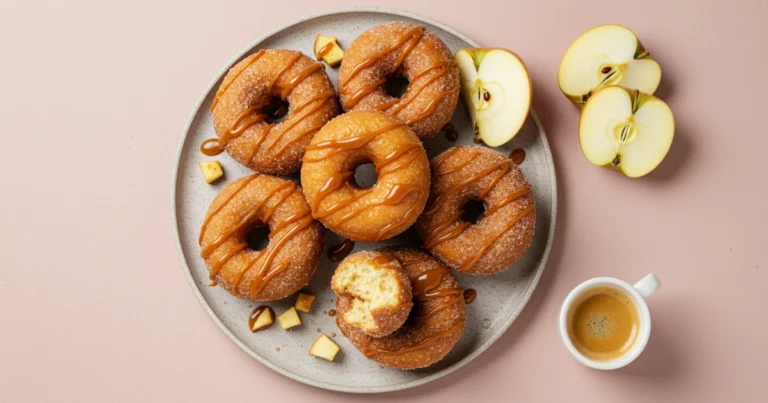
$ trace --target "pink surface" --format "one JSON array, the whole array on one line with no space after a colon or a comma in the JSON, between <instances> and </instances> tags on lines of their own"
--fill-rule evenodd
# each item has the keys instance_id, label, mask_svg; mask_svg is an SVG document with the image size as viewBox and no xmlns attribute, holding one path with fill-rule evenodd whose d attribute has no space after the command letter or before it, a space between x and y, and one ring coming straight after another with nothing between
<instances>
[{"instance_id":1,"label":"pink surface","mask_svg":"<svg viewBox=\"0 0 768 403\"><path fill-rule=\"evenodd\" d=\"M264 32L305 14L353 2L276 1L267 7L254 1L221 2L85 1L35 3L15 0L0 4L0 133L4 149L0 178L0 402L211 401L345 401L405 399L412 402L489 400L522 401L768 401L766 316L768 189L763 163L768 145L765 126L768 3L759 1L708 2L684 5L668 0L625 3L598 1L456 1L388 1L385 5L420 13L456 28L483 44L511 48L522 56L533 74L535 107L549 135L556 161L560 192L558 226L553 252L539 288L517 322L490 350L464 368L432 384L404 392L365 397L317 390L277 375L244 354L215 326L195 299L179 265L170 224L170 181L174 155L185 123L202 90L231 57ZM559 61L570 42L586 28L605 22L622 23L634 29L663 68L663 84L657 94L669 103L676 115L677 134L668 159L648 178L632 180L590 165L581 154L576 136L578 111L560 94L555 80ZM636 363L619 372L598 372L581 367L561 346L555 322L560 303L570 289L586 278L610 274L633 282L653 270L665 284L650 302L654 323L649 347Z\"/></svg>"}]
</instances>

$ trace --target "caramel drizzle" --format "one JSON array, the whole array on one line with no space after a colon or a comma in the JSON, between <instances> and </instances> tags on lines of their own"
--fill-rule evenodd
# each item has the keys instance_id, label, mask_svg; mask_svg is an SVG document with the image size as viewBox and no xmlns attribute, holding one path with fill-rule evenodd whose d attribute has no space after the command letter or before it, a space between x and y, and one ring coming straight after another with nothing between
<instances>
[{"instance_id":1,"label":"caramel drizzle","mask_svg":"<svg viewBox=\"0 0 768 403\"><path fill-rule=\"evenodd\" d=\"M370 56L369 58L362 61L354 67L343 84L340 84L340 91L358 74L364 69L374 64L378 59L391 52L397 49L408 41L411 40L399 56L390 72L390 74L396 71L400 66L409 53L413 50L423 35L424 26L415 26L410 29L391 46ZM387 79L381 79L362 88L343 104L344 109L348 110L356 105L362 98L376 90L379 86L385 83Z\"/></svg>"},{"instance_id":2,"label":"caramel drizzle","mask_svg":"<svg viewBox=\"0 0 768 403\"><path fill-rule=\"evenodd\" d=\"M397 160L411 149L422 147L422 142L414 142L412 143L406 143L402 144L395 150L383 158L376 166L376 171L379 176L385 173L391 173L405 166L419 156L418 153L414 153L412 157L397 164L392 168L385 170L385 168Z\"/></svg>"},{"instance_id":3,"label":"caramel drizzle","mask_svg":"<svg viewBox=\"0 0 768 403\"><path fill-rule=\"evenodd\" d=\"M362 61L353 67L351 72L347 77L345 81L341 86L343 87L348 83L358 74L364 69L374 64L378 59L402 46L407 40L415 38L399 57L392 71L396 70L410 51L415 47L416 43L420 40L423 35L424 26L415 26L410 29L391 46L374 54L367 59Z\"/></svg>"},{"instance_id":4,"label":"caramel drizzle","mask_svg":"<svg viewBox=\"0 0 768 403\"><path fill-rule=\"evenodd\" d=\"M320 142L316 144L310 144L306 149L307 152L315 150L330 150L323 157L310 158L305 153L304 162L318 162L324 160L347 150L357 149L362 147L379 135L404 125L402 122L396 122L385 127L366 134L361 135L339 140L329 140Z\"/></svg>"},{"instance_id":5,"label":"caramel drizzle","mask_svg":"<svg viewBox=\"0 0 768 403\"><path fill-rule=\"evenodd\" d=\"M201 255L204 258L208 258L215 249L226 241L237 232L242 230L249 222L251 222L263 205L275 194L281 190L292 186L291 193L296 187L296 183L292 182L288 182L277 187L264 198L235 226L225 233L220 236L202 250ZM214 276L218 273L212 271L211 275ZM262 221L266 222L267 218Z\"/></svg>"},{"instance_id":6,"label":"caramel drizzle","mask_svg":"<svg viewBox=\"0 0 768 403\"><path fill-rule=\"evenodd\" d=\"M460 288L451 288L437 289L444 275L450 273L450 270L444 267L439 267L434 269L428 270L417 277L412 283L414 300L424 302L435 298L446 297L451 297L430 311L420 315L418 319L423 320L440 312L460 301L464 300L464 291ZM461 324L460 320L444 330L431 335L416 343L395 350L377 349L365 349L364 354L368 357L383 353L395 355L401 354L419 349L427 346L433 341L450 334ZM402 265L410 265L424 262L429 259L425 257L417 257L419 258L408 260L401 260Z\"/></svg>"},{"instance_id":7,"label":"caramel drizzle","mask_svg":"<svg viewBox=\"0 0 768 403\"><path fill-rule=\"evenodd\" d=\"M407 87L406 92L408 94L407 98L396 99L378 106L377 109L383 111L389 109L391 106L396 105L392 111L389 111L390 114L395 115L409 104L430 84L438 79L447 73L448 67L453 63L450 61L443 61L430 66L421 71L413 76ZM431 72L438 69L441 69L439 71L431 76L417 88L411 91L411 88L418 79Z\"/></svg>"},{"instance_id":8,"label":"caramel drizzle","mask_svg":"<svg viewBox=\"0 0 768 403\"><path fill-rule=\"evenodd\" d=\"M295 225L271 247L260 251L257 255L241 268L231 287L236 291L242 278L261 257L265 255L265 259L261 264L257 275L251 284L249 296L253 298L260 292L268 281L288 268L288 264L283 264L268 272L275 257L284 245L297 233L312 224L313 220L299 221L310 217L310 212L305 210L295 213L272 229L268 237L271 243L272 238L282 230L292 224L299 222ZM295 182L289 182L275 188L250 211L234 228L222 235L202 250L201 255L206 258L219 246L229 239L235 233L242 230L246 225L254 219L258 211L275 195L283 189L290 188L290 190L281 195L276 201L265 213L262 222L268 222L277 207L295 192L299 188ZM240 243L214 262L210 275L212 279L216 276L225 262L248 245ZM208 217L202 228L205 228L211 218L215 214L252 180L259 175L254 175L223 201Z\"/></svg>"},{"instance_id":9,"label":"caramel drizzle","mask_svg":"<svg viewBox=\"0 0 768 403\"><path fill-rule=\"evenodd\" d=\"M385 353L393 355L398 355L417 350L425 347L433 341L445 336L449 335L462 324L458 322L450 327L442 331L436 333L414 344L402 347L396 350L375 349L364 352L367 357L370 357L381 353Z\"/></svg>"},{"instance_id":10,"label":"caramel drizzle","mask_svg":"<svg viewBox=\"0 0 768 403\"><path fill-rule=\"evenodd\" d=\"M308 116L321 108L327 100L335 96L334 91L328 89L328 91L318 94L308 99L293 110L292 117L297 116L289 122L284 122L274 139L267 147L265 151L272 149L286 132L291 129ZM272 161L284 152L291 144L319 130L323 126L320 124L310 128L289 141L282 146L274 153L267 158L266 162L268 163ZM270 134L274 124L270 124L267 128L255 143L253 147L246 158L246 161L250 162L262 144ZM319 100L321 101L304 113L299 115L302 110L313 103Z\"/></svg>"},{"instance_id":11,"label":"caramel drizzle","mask_svg":"<svg viewBox=\"0 0 768 403\"><path fill-rule=\"evenodd\" d=\"M270 81L266 93L271 94L274 85L285 72L289 69L300 59L302 55L301 53L297 53L292 59L291 58L287 64L275 75L273 77ZM280 97L284 100L286 98Z\"/></svg>"},{"instance_id":12,"label":"caramel drizzle","mask_svg":"<svg viewBox=\"0 0 768 403\"><path fill-rule=\"evenodd\" d=\"M345 222L357 216L366 210L374 207L400 204L409 194L414 193L420 195L422 191L418 186L412 185L395 184L385 198L379 201L371 203L359 209L353 210L342 216L337 220L335 225L341 225Z\"/></svg>"},{"instance_id":13,"label":"caramel drizzle","mask_svg":"<svg viewBox=\"0 0 768 403\"><path fill-rule=\"evenodd\" d=\"M224 151L231 140L240 136L250 127L255 124L264 121L266 117L264 114L259 113L246 120L245 118L253 112L262 108L264 105L254 105L245 109L235 120L228 131L219 137L205 140L201 145L200 149L203 154L210 156L218 155ZM298 116L289 124L283 125L272 141L267 147L266 151L272 149L287 131L294 127L308 116L321 108L325 101L335 96L335 92L329 90L310 98L300 105L296 107L293 113L297 113L317 100L323 100L306 112ZM324 69L324 65L320 63L314 63L288 80L280 95L282 100L286 100L292 91L303 81L312 74L319 70ZM297 52L269 82L266 93L271 93L276 82L301 58L302 54ZM266 163L270 163L285 151L289 145L319 130L323 125L315 125L284 145L275 153L269 156ZM270 123L260 135L248 155L246 161L250 162L275 125ZM234 78L218 91L211 109L212 110L220 97L239 76L242 72L255 62L265 51L261 49L244 69L237 73Z\"/></svg>"},{"instance_id":14,"label":"caramel drizzle","mask_svg":"<svg viewBox=\"0 0 768 403\"><path fill-rule=\"evenodd\" d=\"M386 78L384 78L373 82L363 86L356 92L344 102L343 106L346 111L350 109L359 103L362 98L368 95L374 91L380 86L386 82Z\"/></svg>"},{"instance_id":15,"label":"caramel drizzle","mask_svg":"<svg viewBox=\"0 0 768 403\"><path fill-rule=\"evenodd\" d=\"M406 212L406 213L394 221L390 222L386 224L377 231L377 235L374 239L375 242L388 238L391 231L396 229L404 222L406 222L412 219L412 215L414 214L418 215L418 209L417 211L418 204L414 203Z\"/></svg>"},{"instance_id":16,"label":"caramel drizzle","mask_svg":"<svg viewBox=\"0 0 768 403\"><path fill-rule=\"evenodd\" d=\"M421 113L414 117L406 121L406 125L410 125L424 119L433 113L440 101L447 95L454 93L458 88L456 89L443 91L438 94L438 96L433 99Z\"/></svg>"},{"instance_id":17,"label":"caramel drizzle","mask_svg":"<svg viewBox=\"0 0 768 403\"><path fill-rule=\"evenodd\" d=\"M525 185L511 193L496 205L490 207L485 213L486 217L490 215L502 208L513 201L530 193L532 187L529 185Z\"/></svg>"},{"instance_id":18,"label":"caramel drizzle","mask_svg":"<svg viewBox=\"0 0 768 403\"><path fill-rule=\"evenodd\" d=\"M464 180L453 186L446 191L438 195L429 209L425 210L424 214L430 215L437 211L442 201L447 197L456 192L465 186L478 180L488 174L500 168L491 181L481 192L478 196L479 200L483 198L503 176L507 173L510 168L511 160L505 160L478 172L472 176ZM443 173L436 170L436 175L443 175Z\"/></svg>"},{"instance_id":19,"label":"caramel drizzle","mask_svg":"<svg viewBox=\"0 0 768 403\"><path fill-rule=\"evenodd\" d=\"M255 174L249 177L245 180L231 193L220 203L217 205L205 219L203 223L199 237L199 245L201 245L204 233L211 219L228 203L242 190L251 182L256 179L261 175Z\"/></svg>"},{"instance_id":20,"label":"caramel drizzle","mask_svg":"<svg viewBox=\"0 0 768 403\"><path fill-rule=\"evenodd\" d=\"M494 235L494 236L485 242L480 249L465 262L459 269L460 272L464 272L470 268L500 236L507 232L510 229L520 220L534 209L534 205L532 204L526 208L505 226L503 230Z\"/></svg>"},{"instance_id":21,"label":"caramel drizzle","mask_svg":"<svg viewBox=\"0 0 768 403\"><path fill-rule=\"evenodd\" d=\"M220 98L226 91L233 82L246 70L253 64L265 53L265 49L261 49L255 54L251 56L252 60L246 64L246 66L242 69L229 81L221 86L217 92L211 106L210 110L213 111L218 102L219 102Z\"/></svg>"},{"instance_id":22,"label":"caramel drizzle","mask_svg":"<svg viewBox=\"0 0 768 403\"><path fill-rule=\"evenodd\" d=\"M262 121L266 118L266 115L258 113L247 119L245 118L261 107L257 105L255 105L245 109L240 113L227 131L219 137L207 139L200 145L200 151L207 156L214 156L223 152L231 140L240 136L252 125Z\"/></svg>"}]
</instances>

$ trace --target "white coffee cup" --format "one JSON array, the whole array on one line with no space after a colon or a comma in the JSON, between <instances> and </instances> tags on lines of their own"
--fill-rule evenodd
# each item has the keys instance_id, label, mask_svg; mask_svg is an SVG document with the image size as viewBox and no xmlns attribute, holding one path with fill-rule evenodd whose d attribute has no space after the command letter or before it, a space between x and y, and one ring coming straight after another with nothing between
<instances>
[{"instance_id":1,"label":"white coffee cup","mask_svg":"<svg viewBox=\"0 0 768 403\"><path fill-rule=\"evenodd\" d=\"M625 366L632 362L639 356L646 346L651 333L651 318L649 309L645 300L660 288L661 282L655 274L649 274L633 285L621 280L610 277L599 277L588 280L580 284L572 290L564 300L559 317L559 328L563 342L568 350L583 364L594 369L609 370L620 368ZM568 328L568 318L571 307L579 296L593 287L612 287L622 291L632 300L638 312L639 322L639 333L631 348L620 356L614 359L606 361L601 361L588 358L576 349L569 335Z\"/></svg>"}]
</instances>

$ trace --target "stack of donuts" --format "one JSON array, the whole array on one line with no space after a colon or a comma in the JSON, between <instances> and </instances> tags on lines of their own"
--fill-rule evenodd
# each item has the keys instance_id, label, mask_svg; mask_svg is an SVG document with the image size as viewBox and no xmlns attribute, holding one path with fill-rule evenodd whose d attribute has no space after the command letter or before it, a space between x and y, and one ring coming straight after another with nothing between
<instances>
[{"instance_id":1,"label":"stack of donuts","mask_svg":"<svg viewBox=\"0 0 768 403\"><path fill-rule=\"evenodd\" d=\"M365 356L391 368L407 369L425 367L443 358L459 340L466 322L464 293L451 270L471 275L489 275L506 269L522 255L532 241L536 215L532 188L514 161L486 146L453 147L429 161L422 140L435 136L448 123L457 105L460 89L459 71L447 46L424 27L393 21L367 30L350 44L341 64L337 92L323 65L295 50L260 50L235 64L225 76L211 105L216 138L205 141L200 148L208 156L226 151L235 161L257 172L227 184L211 203L201 227L199 244L212 280L234 296L255 301L268 301L287 297L308 284L323 256L325 228L355 242L383 242L414 226L423 244L361 251L341 261L330 285L337 294L338 327ZM374 186L363 188L355 182L355 168L368 163L374 164L378 178ZM269 245L257 251L248 247L248 233L261 225L269 228ZM383 85L393 76L405 77L410 83L401 97L389 96ZM474 199L484 204L485 215L474 223L464 218L464 205ZM277 176L300 172L300 183ZM285 113L283 121L273 119Z\"/></svg>"}]
</instances>

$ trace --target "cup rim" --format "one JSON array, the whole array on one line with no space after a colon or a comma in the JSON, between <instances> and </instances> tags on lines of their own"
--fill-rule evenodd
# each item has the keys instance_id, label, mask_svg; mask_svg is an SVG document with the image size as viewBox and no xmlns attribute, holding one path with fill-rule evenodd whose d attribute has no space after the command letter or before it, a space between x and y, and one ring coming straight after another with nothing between
<instances>
[{"instance_id":1,"label":"cup rim","mask_svg":"<svg viewBox=\"0 0 768 403\"><path fill-rule=\"evenodd\" d=\"M559 329L563 343L570 353L583 364L589 367L600 370L609 370L621 368L633 362L645 348L648 342L651 330L651 317L647 302L634 286L620 279L612 277L597 277L585 281L576 286L567 296L563 302L559 316ZM613 286L625 292L632 300L637 310L640 321L640 331L634 344L628 352L621 356L609 361L599 361L587 357L577 350L568 334L568 314L570 309L577 297L587 290L599 286Z\"/></svg>"}]
</instances>

